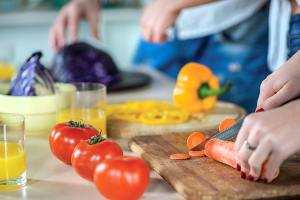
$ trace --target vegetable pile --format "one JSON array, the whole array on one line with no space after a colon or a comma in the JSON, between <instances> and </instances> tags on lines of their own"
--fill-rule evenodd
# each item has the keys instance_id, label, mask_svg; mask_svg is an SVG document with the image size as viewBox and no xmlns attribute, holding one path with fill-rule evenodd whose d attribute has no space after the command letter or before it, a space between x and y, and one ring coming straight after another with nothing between
<instances>
[{"instance_id":1,"label":"vegetable pile","mask_svg":"<svg viewBox=\"0 0 300 200\"><path fill-rule=\"evenodd\" d=\"M173 125L183 123L189 120L190 114L184 111L180 108L171 104L155 101L128 101L124 104L119 104L109 105L106 107L106 111L107 119L113 121L123 121L127 122L140 123L148 125Z\"/></svg>"},{"instance_id":2,"label":"vegetable pile","mask_svg":"<svg viewBox=\"0 0 300 200\"><path fill-rule=\"evenodd\" d=\"M140 158L131 156L124 156L121 147L116 142L111 139L102 137L95 128L90 125L85 124L80 121L76 122L71 120L72 121L57 124L52 130L49 137L50 148L55 157L67 164L71 164L78 175L84 179L94 182L99 192L105 197L109 199L120 200L132 200L140 198L146 190L150 179L150 169L146 162Z\"/></svg>"},{"instance_id":3,"label":"vegetable pile","mask_svg":"<svg viewBox=\"0 0 300 200\"><path fill-rule=\"evenodd\" d=\"M36 52L31 56L23 66L15 79L13 80L11 88L9 94L13 96L30 96L45 95L54 94L54 81L49 72L39 61L42 56L42 52Z\"/></svg>"},{"instance_id":4,"label":"vegetable pile","mask_svg":"<svg viewBox=\"0 0 300 200\"><path fill-rule=\"evenodd\" d=\"M120 75L116 65L111 57L105 52L92 46L85 43L77 43L68 46L60 50L56 56L53 64L50 70L54 80L57 82L63 82L67 83L76 82L88 82L101 83L107 85L111 85L120 81Z\"/></svg>"}]
</instances>

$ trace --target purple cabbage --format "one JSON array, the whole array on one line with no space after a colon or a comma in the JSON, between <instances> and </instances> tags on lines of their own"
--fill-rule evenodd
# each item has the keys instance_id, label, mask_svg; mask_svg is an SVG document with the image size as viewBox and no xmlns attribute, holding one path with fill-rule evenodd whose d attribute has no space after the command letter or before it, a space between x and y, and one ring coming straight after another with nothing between
<instances>
[{"instance_id":1,"label":"purple cabbage","mask_svg":"<svg viewBox=\"0 0 300 200\"><path fill-rule=\"evenodd\" d=\"M39 61L42 55L42 53L40 52L36 52L30 57L22 67L17 75L17 77L13 80L12 85L10 91L10 95L15 96L34 96L54 94L55 92L53 79L50 73Z\"/></svg>"},{"instance_id":2,"label":"purple cabbage","mask_svg":"<svg viewBox=\"0 0 300 200\"><path fill-rule=\"evenodd\" d=\"M116 83L120 81L120 74L118 69L112 58L105 52L85 43L78 43L71 45L64 48L59 51L54 60L54 62L50 70L53 78L57 82L71 83L74 82L90 82L101 83L107 85L111 85Z\"/></svg>"}]
</instances>

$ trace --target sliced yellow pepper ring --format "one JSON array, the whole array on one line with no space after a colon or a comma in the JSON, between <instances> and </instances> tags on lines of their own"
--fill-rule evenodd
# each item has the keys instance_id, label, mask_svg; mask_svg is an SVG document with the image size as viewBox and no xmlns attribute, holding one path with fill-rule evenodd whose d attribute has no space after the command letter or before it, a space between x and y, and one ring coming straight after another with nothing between
<instances>
[{"instance_id":1,"label":"sliced yellow pepper ring","mask_svg":"<svg viewBox=\"0 0 300 200\"><path fill-rule=\"evenodd\" d=\"M137 123L141 123L149 125L169 125L178 124L186 122L189 118L189 114L178 107L174 105L166 103L155 101L129 101L124 104L120 104L110 105L106 107L107 120L119 121L123 121Z\"/></svg>"},{"instance_id":2,"label":"sliced yellow pepper ring","mask_svg":"<svg viewBox=\"0 0 300 200\"><path fill-rule=\"evenodd\" d=\"M143 122L142 123L149 125L173 125L183 123L187 121L188 119L188 114L183 113L185 112L173 111L149 112L145 111L147 112L143 112L139 115L139 119Z\"/></svg>"}]
</instances>

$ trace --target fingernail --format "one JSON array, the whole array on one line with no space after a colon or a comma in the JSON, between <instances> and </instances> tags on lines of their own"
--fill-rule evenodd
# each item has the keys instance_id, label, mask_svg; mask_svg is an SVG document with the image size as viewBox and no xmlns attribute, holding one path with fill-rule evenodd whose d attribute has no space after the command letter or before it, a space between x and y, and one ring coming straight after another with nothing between
<instances>
[{"instance_id":1,"label":"fingernail","mask_svg":"<svg viewBox=\"0 0 300 200\"><path fill-rule=\"evenodd\" d=\"M266 111L262 108L259 108L259 109L255 111L258 112Z\"/></svg>"},{"instance_id":2,"label":"fingernail","mask_svg":"<svg viewBox=\"0 0 300 200\"><path fill-rule=\"evenodd\" d=\"M241 169L241 167L238 163L236 167L237 171L240 171Z\"/></svg>"},{"instance_id":3,"label":"fingernail","mask_svg":"<svg viewBox=\"0 0 300 200\"><path fill-rule=\"evenodd\" d=\"M254 177L250 174L248 177L248 179L249 181L253 181L254 179Z\"/></svg>"},{"instance_id":4,"label":"fingernail","mask_svg":"<svg viewBox=\"0 0 300 200\"><path fill-rule=\"evenodd\" d=\"M246 175L242 170L241 174L241 178L245 179L246 177Z\"/></svg>"},{"instance_id":5,"label":"fingernail","mask_svg":"<svg viewBox=\"0 0 300 200\"><path fill-rule=\"evenodd\" d=\"M268 181L265 177L263 181L264 183L268 183Z\"/></svg>"}]
</instances>

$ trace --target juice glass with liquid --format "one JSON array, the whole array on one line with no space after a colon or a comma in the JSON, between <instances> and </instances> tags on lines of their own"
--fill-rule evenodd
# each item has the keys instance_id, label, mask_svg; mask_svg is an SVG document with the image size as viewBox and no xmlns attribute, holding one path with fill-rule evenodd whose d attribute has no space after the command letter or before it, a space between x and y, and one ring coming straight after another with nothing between
<instances>
[{"instance_id":1,"label":"juice glass with liquid","mask_svg":"<svg viewBox=\"0 0 300 200\"><path fill-rule=\"evenodd\" d=\"M4 113L0 113L0 191L3 191L17 188L23 186L25 186L27 181L26 176L26 158L25 135L25 131L24 127L25 119L23 116L15 114Z\"/></svg>"},{"instance_id":2,"label":"juice glass with liquid","mask_svg":"<svg viewBox=\"0 0 300 200\"><path fill-rule=\"evenodd\" d=\"M106 116L105 112L106 102L106 86L102 84L96 83L80 82L82 83L60 83L56 85L57 103L58 108L57 115L57 123L66 122L71 120L76 121L80 120L87 124L91 125L101 132L102 137L106 137Z\"/></svg>"}]
</instances>

